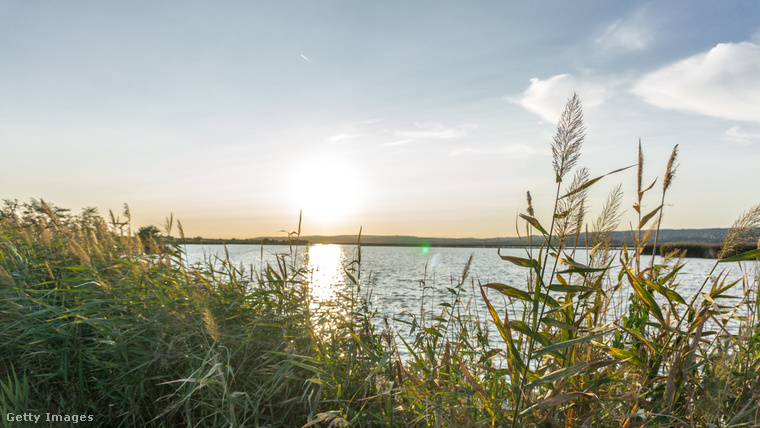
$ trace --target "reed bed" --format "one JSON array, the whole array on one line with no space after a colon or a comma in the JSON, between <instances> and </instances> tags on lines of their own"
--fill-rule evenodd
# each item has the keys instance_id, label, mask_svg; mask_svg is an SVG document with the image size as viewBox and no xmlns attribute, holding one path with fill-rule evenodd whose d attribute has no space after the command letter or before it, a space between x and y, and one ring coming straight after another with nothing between
<instances>
[{"instance_id":1,"label":"reed bed","mask_svg":"<svg viewBox=\"0 0 760 428\"><path fill-rule=\"evenodd\" d=\"M552 144L556 191L554 211L543 217L534 211L529 192L524 224L525 257L501 256L526 271L524 284L480 283L469 275L470 260L447 288L448 300L422 300L418 315L392 320L379 316L365 298L370 289L361 274L361 246L345 270L348 285L339 303L343 310L319 310L310 294L309 275L298 261L300 232L289 233L292 249L260 272L233 265L227 256L188 266L182 244L166 244L159 237L172 235L174 220L168 217L163 230L133 232L128 206L120 219L111 212L108 221L91 208L75 215L42 201L6 202L0 213L0 406L4 414L92 415L89 425L114 427L155 426L251 426L255 427L362 426L551 426L556 427L755 426L760 423L760 330L758 326L758 277L747 273L741 281L726 282L722 264L739 260L748 273L760 255L757 245L760 204L741 215L725 238L714 267L694 296L680 295L678 278L683 254L676 251L642 266L641 253L657 254L657 232L668 188L675 178L677 148L670 159L656 207L644 211L645 199L656 185L645 186L641 145L638 163L594 178L586 168L577 169L585 133L580 99L570 98ZM608 175L638 167L635 203L639 221L622 251L610 247L611 233L619 228L622 187L614 186L597 217L589 220L585 192ZM485 305L490 319L479 318L477 305ZM181 223L177 222L180 243L185 238ZM755 249L733 254L751 242ZM579 250L585 250L588 258L577 262ZM3 418L3 426L18 425Z\"/></svg>"}]
</instances>

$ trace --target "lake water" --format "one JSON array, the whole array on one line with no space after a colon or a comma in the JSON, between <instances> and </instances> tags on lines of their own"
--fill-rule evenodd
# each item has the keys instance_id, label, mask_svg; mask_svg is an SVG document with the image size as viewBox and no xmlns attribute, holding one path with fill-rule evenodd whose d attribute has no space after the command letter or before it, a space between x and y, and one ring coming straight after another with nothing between
<instances>
[{"instance_id":1,"label":"lake water","mask_svg":"<svg viewBox=\"0 0 760 428\"><path fill-rule=\"evenodd\" d=\"M477 283L497 282L525 289L527 269L519 267L500 258L495 248L401 247L363 246L361 250L361 271L362 295L367 296L380 316L386 315L390 318L410 319L411 315L419 317L423 309L428 315L440 312L439 303L452 301L452 295L447 289L455 286L462 278L463 269L472 254L473 258L468 277L464 279L465 287L464 302L471 301L473 309L483 321L489 319ZM297 263L307 268L310 281L313 285L312 294L322 302L335 304L328 306L340 307L340 295L346 288L347 283L342 268L357 257L356 245L311 245L298 248ZM268 262L276 266L276 254L290 254L289 246L265 246L251 245L229 245L227 249L231 262L260 273ZM699 289L716 260L687 258L678 277L678 291L687 301ZM187 245L187 256L190 263L226 256L223 245ZM742 264L736 263L721 264L714 275L726 269L729 282L746 276L752 284L756 268L753 262ZM515 311L519 305L508 305L508 300L496 291L489 290L488 295L494 305L502 314L504 310L512 312L510 316L520 316ZM630 290L625 287L617 297L617 308L609 316L615 316L624 311ZM502 248L501 254L525 257L525 250L521 248ZM729 295L742 296L742 285L738 283ZM576 255L576 260L582 263L586 260L585 252ZM618 273L619 261L613 261L613 272ZM649 257L642 257L642 265L648 265ZM392 323L401 331L404 324ZM739 299L725 301L734 305ZM705 290L711 289L709 283Z\"/></svg>"}]
</instances>

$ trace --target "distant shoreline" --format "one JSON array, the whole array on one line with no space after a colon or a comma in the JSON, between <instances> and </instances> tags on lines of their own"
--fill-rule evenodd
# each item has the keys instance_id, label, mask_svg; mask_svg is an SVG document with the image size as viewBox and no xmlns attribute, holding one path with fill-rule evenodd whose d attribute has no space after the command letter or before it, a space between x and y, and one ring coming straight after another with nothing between
<instances>
[{"instance_id":1,"label":"distant shoreline","mask_svg":"<svg viewBox=\"0 0 760 428\"><path fill-rule=\"evenodd\" d=\"M392 235L394 236L372 235L361 235L361 244L365 246L396 246L419 247L423 246L438 247L478 247L495 248L500 246L505 247L522 247L525 243L525 238L512 237L474 238L444 238ZM302 245L311 244L334 244L349 245L356 244L359 240L359 235L338 235L334 236L312 235L305 235L297 238L299 239L283 237L230 238L229 239L196 237L186 238L184 242L190 244L220 244L233 245L237 244L258 245L288 245L289 243ZM673 243L719 244L728 229L724 228L712 228L710 229L664 229L660 230L658 243ZM621 246L625 243L630 246L632 242L630 232L619 231L613 233L611 239L612 246ZM581 234L578 239L579 243L587 242L586 234ZM168 242L182 242L177 238L169 238ZM591 241L590 233L587 240Z\"/></svg>"},{"instance_id":2,"label":"distant shoreline","mask_svg":"<svg viewBox=\"0 0 760 428\"><path fill-rule=\"evenodd\" d=\"M664 229L660 231L658 254L662 256L679 251L686 251L685 256L696 258L716 258L720 250L720 242L728 229ZM523 248L526 243L524 239L512 237L504 238L424 238L413 236L386 236L370 235L361 237L361 246L420 247L465 248ZM182 243L194 245L256 245L260 246L279 245L295 245L304 246L321 244L326 245L358 245L359 235L316 236L302 236L297 239L277 238L256 238L244 239L234 238L228 239L195 237L182 240L173 237L165 238L165 242L178 244ZM628 232L614 232L611 241L611 247L621 247L625 244L631 246L625 241L632 241ZM644 247L643 254L651 254L652 248L651 244ZM580 234L578 243L586 242L586 234ZM757 248L752 246L738 248L739 252Z\"/></svg>"}]
</instances>

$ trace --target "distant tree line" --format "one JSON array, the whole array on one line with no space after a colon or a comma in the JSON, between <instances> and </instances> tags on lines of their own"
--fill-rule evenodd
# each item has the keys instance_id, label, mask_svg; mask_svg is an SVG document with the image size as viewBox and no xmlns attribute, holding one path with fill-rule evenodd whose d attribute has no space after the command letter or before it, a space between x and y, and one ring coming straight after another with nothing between
<instances>
[{"instance_id":1,"label":"distant tree line","mask_svg":"<svg viewBox=\"0 0 760 428\"><path fill-rule=\"evenodd\" d=\"M238 245L242 244L249 245L307 245L309 241L302 239L293 239L289 240L286 238L282 239L268 238L250 238L246 239L232 238L228 239L214 238L192 237L185 238L184 241L174 237L167 237L163 239L168 243L204 244L211 245L217 244Z\"/></svg>"}]
</instances>

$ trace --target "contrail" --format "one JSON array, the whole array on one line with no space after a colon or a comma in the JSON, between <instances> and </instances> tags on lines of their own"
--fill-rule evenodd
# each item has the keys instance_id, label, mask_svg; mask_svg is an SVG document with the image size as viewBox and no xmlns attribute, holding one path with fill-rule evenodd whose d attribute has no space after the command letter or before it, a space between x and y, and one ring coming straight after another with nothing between
<instances>
[{"instance_id":1,"label":"contrail","mask_svg":"<svg viewBox=\"0 0 760 428\"><path fill-rule=\"evenodd\" d=\"M309 58L308 58L303 54L300 55L300 56L307 61L310 62Z\"/></svg>"}]
</instances>

